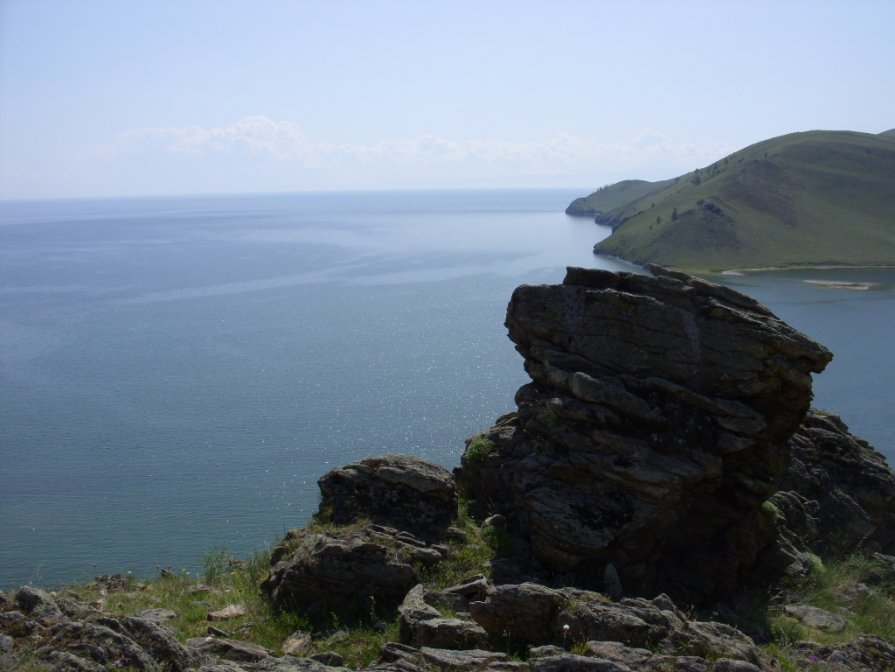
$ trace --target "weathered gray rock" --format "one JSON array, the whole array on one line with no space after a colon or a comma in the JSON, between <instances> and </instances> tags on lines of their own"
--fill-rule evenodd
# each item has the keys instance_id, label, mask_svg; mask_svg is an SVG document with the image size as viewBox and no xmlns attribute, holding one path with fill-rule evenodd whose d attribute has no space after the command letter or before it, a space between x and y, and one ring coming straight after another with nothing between
<instances>
[{"instance_id":1,"label":"weathered gray rock","mask_svg":"<svg viewBox=\"0 0 895 672\"><path fill-rule=\"evenodd\" d=\"M490 670L495 663L500 663L506 661L506 654L498 652L476 649L459 651L424 647L420 649L424 662L442 669L451 670L464 670L485 668Z\"/></svg>"},{"instance_id":2,"label":"weathered gray rock","mask_svg":"<svg viewBox=\"0 0 895 672\"><path fill-rule=\"evenodd\" d=\"M470 600L484 600L489 588L489 584L486 578L481 573L464 580L460 583L445 589L443 593L449 595L456 595L460 596L466 600L466 609Z\"/></svg>"},{"instance_id":3,"label":"weathered gray rock","mask_svg":"<svg viewBox=\"0 0 895 672\"><path fill-rule=\"evenodd\" d=\"M187 648L196 656L206 656L210 655L239 663L248 663L258 661L271 656L271 652L263 647L249 642L224 638L208 637L191 638L187 642Z\"/></svg>"},{"instance_id":4,"label":"weathered gray rock","mask_svg":"<svg viewBox=\"0 0 895 672\"><path fill-rule=\"evenodd\" d=\"M318 662L328 667L340 667L344 665L345 661L344 657L337 653L330 651L320 652L309 657L312 660Z\"/></svg>"},{"instance_id":5,"label":"weathered gray rock","mask_svg":"<svg viewBox=\"0 0 895 672\"><path fill-rule=\"evenodd\" d=\"M688 653L707 658L724 657L736 660L741 660L756 665L760 664L761 658L759 650L751 638L735 628L723 623L694 621L689 623L685 635L682 639L685 649Z\"/></svg>"},{"instance_id":6,"label":"weathered gray rock","mask_svg":"<svg viewBox=\"0 0 895 672\"><path fill-rule=\"evenodd\" d=\"M64 619L64 614L50 595L44 591L30 586L23 586L16 591L14 598L15 602L21 609L25 613L31 617L44 623L53 623Z\"/></svg>"},{"instance_id":7,"label":"weathered gray rock","mask_svg":"<svg viewBox=\"0 0 895 672\"><path fill-rule=\"evenodd\" d=\"M879 572L874 572L864 579L871 584L880 584L895 583L895 556L881 553L873 553L871 557L877 564L879 568Z\"/></svg>"},{"instance_id":8,"label":"weathered gray rock","mask_svg":"<svg viewBox=\"0 0 895 672\"><path fill-rule=\"evenodd\" d=\"M424 543L401 531L374 525L358 529L338 529L325 533L303 533L293 540L293 546L284 558L275 564L261 586L276 609L301 611L317 621L336 613L343 622L393 611L412 587L418 583L417 571L412 564L414 557L423 561L428 557L419 555L431 551Z\"/></svg>"},{"instance_id":9,"label":"weathered gray rock","mask_svg":"<svg viewBox=\"0 0 895 672\"><path fill-rule=\"evenodd\" d=\"M340 655L331 652L327 652L310 657L283 656L278 658L270 657L242 665L247 672L347 672L346 668L342 667L343 661Z\"/></svg>"},{"instance_id":10,"label":"weathered gray rock","mask_svg":"<svg viewBox=\"0 0 895 672\"><path fill-rule=\"evenodd\" d=\"M398 609L399 617L399 633L401 642L418 648L425 647L455 650L485 648L488 643L488 636L484 629L473 621L459 618L444 618L435 605L440 603L468 607L467 599L456 593L442 593L435 591L427 591L421 583L408 592Z\"/></svg>"},{"instance_id":11,"label":"weathered gray rock","mask_svg":"<svg viewBox=\"0 0 895 672\"><path fill-rule=\"evenodd\" d=\"M720 623L689 620L666 595L661 595L651 600L630 597L614 603L601 594L573 588L551 589L535 584L493 586L488 592L487 601L470 603L471 616L484 628L493 641L509 642L519 646L569 646L574 643L587 643L595 657L614 661L619 664L636 666L663 653L702 659L724 657L756 664L760 662L759 650L751 639L734 628Z\"/></svg>"},{"instance_id":12,"label":"weathered gray rock","mask_svg":"<svg viewBox=\"0 0 895 672\"><path fill-rule=\"evenodd\" d=\"M77 622L63 622L51 627L49 638L37 652L39 657L48 658L54 652L66 652L83 659L92 661L105 666L129 667L139 670L143 670L153 665L154 661L139 645L126 635L100 624Z\"/></svg>"},{"instance_id":13,"label":"weathered gray rock","mask_svg":"<svg viewBox=\"0 0 895 672\"><path fill-rule=\"evenodd\" d=\"M180 672L193 665L195 661L192 653L174 637L173 633L157 622L137 617L126 617L120 620L124 632L158 663L167 667L170 672Z\"/></svg>"},{"instance_id":14,"label":"weathered gray rock","mask_svg":"<svg viewBox=\"0 0 895 672\"><path fill-rule=\"evenodd\" d=\"M417 646L445 649L463 650L485 648L488 644L488 636L485 630L474 622L462 619L438 617L421 621L417 626L415 642Z\"/></svg>"},{"instance_id":15,"label":"weathered gray rock","mask_svg":"<svg viewBox=\"0 0 895 672\"><path fill-rule=\"evenodd\" d=\"M744 661L725 658L717 659L713 664L711 668L712 672L761 672L761 668L754 664Z\"/></svg>"},{"instance_id":16,"label":"weathered gray rock","mask_svg":"<svg viewBox=\"0 0 895 672\"><path fill-rule=\"evenodd\" d=\"M423 672L435 669L461 672L484 671L489 670L495 672L528 672L528 664L518 661L509 661L505 653L480 649L460 650L439 649L430 647L415 648L408 645L396 643L388 643L381 649L379 663L368 668L372 672Z\"/></svg>"},{"instance_id":17,"label":"weathered gray rock","mask_svg":"<svg viewBox=\"0 0 895 672\"><path fill-rule=\"evenodd\" d=\"M789 559L765 552L776 543L777 527L760 506L777 488L789 460L788 441L810 407L812 372L820 372L832 357L828 351L784 323L755 301L732 290L685 275L654 268L655 277L570 268L563 285L517 287L507 311L507 326L533 382L517 391L518 412L502 418L466 451L457 477L484 515L504 514L510 527L529 541L537 559L579 585L603 588L606 568L612 564L626 594L653 595L663 590L688 602L703 602L728 593L756 575L784 569Z\"/></svg>"},{"instance_id":18,"label":"weathered gray rock","mask_svg":"<svg viewBox=\"0 0 895 672\"><path fill-rule=\"evenodd\" d=\"M626 666L634 670L644 669L647 662L654 659L656 655L647 649L627 646L619 642L605 641L587 641L584 647L587 656L609 660Z\"/></svg>"},{"instance_id":19,"label":"weathered gray rock","mask_svg":"<svg viewBox=\"0 0 895 672\"><path fill-rule=\"evenodd\" d=\"M312 642L311 636L307 633L300 631L295 631L281 645L282 652L286 655L291 655L300 656L304 654L310 649Z\"/></svg>"},{"instance_id":20,"label":"weathered gray rock","mask_svg":"<svg viewBox=\"0 0 895 672\"><path fill-rule=\"evenodd\" d=\"M358 517L370 518L374 522L407 530L427 539L440 537L456 519L457 501L453 476L448 470L418 457L399 455L389 455L367 459L330 471L317 481L322 494L319 512L337 524L353 523Z\"/></svg>"},{"instance_id":21,"label":"weathered gray rock","mask_svg":"<svg viewBox=\"0 0 895 672\"><path fill-rule=\"evenodd\" d=\"M212 621L216 621L227 620L245 615L246 611L245 606L240 604L229 604L224 607L207 613L207 620Z\"/></svg>"},{"instance_id":22,"label":"weathered gray rock","mask_svg":"<svg viewBox=\"0 0 895 672\"><path fill-rule=\"evenodd\" d=\"M784 533L790 535L797 547L806 548L826 559L835 559L858 550L895 553L895 475L883 456L862 440L852 435L838 416L811 410L789 443L792 459L778 492L771 499L783 517Z\"/></svg>"},{"instance_id":23,"label":"weathered gray rock","mask_svg":"<svg viewBox=\"0 0 895 672\"><path fill-rule=\"evenodd\" d=\"M49 654L46 661L53 672L107 672L107 668L100 664L91 660L80 657L65 651L54 651Z\"/></svg>"},{"instance_id":24,"label":"weathered gray rock","mask_svg":"<svg viewBox=\"0 0 895 672\"><path fill-rule=\"evenodd\" d=\"M8 633L14 637L27 637L39 626L36 622L28 618L22 613L18 611L0 612L0 632Z\"/></svg>"},{"instance_id":25,"label":"weathered gray rock","mask_svg":"<svg viewBox=\"0 0 895 672\"><path fill-rule=\"evenodd\" d=\"M474 620L497 642L503 638L517 645L526 646L551 643L555 642L557 633L554 628L554 621L563 601L561 593L541 585L530 583L495 586L489 590L485 601L470 602L470 612Z\"/></svg>"},{"instance_id":26,"label":"weathered gray rock","mask_svg":"<svg viewBox=\"0 0 895 672\"><path fill-rule=\"evenodd\" d=\"M425 599L426 590L423 584L416 584L405 596L398 608L399 620L399 634L401 642L410 645L415 645L417 641L417 627L421 621L438 618L442 615L436 608L428 604Z\"/></svg>"},{"instance_id":27,"label":"weathered gray rock","mask_svg":"<svg viewBox=\"0 0 895 672\"><path fill-rule=\"evenodd\" d=\"M229 661L218 661L211 663L206 663L198 668L196 672L246 672L244 667L233 662Z\"/></svg>"},{"instance_id":28,"label":"weathered gray rock","mask_svg":"<svg viewBox=\"0 0 895 672\"><path fill-rule=\"evenodd\" d=\"M197 670L197 672L245 672L245 668L231 661L219 661L217 662L207 663L200 666Z\"/></svg>"},{"instance_id":29,"label":"weathered gray rock","mask_svg":"<svg viewBox=\"0 0 895 672\"><path fill-rule=\"evenodd\" d=\"M151 621L160 625L162 625L170 621L174 620L178 617L177 613L172 610L157 608L150 608L141 611L136 615L137 617L147 621Z\"/></svg>"},{"instance_id":30,"label":"weathered gray rock","mask_svg":"<svg viewBox=\"0 0 895 672\"><path fill-rule=\"evenodd\" d=\"M847 625L848 621L844 616L816 607L808 605L786 605L783 610L787 615L791 616L802 622L806 625L812 628L828 632L842 632Z\"/></svg>"},{"instance_id":31,"label":"weathered gray rock","mask_svg":"<svg viewBox=\"0 0 895 672\"><path fill-rule=\"evenodd\" d=\"M568 653L558 655L541 657L531 662L531 672L631 672L630 668L619 663L599 658L582 656Z\"/></svg>"},{"instance_id":32,"label":"weathered gray rock","mask_svg":"<svg viewBox=\"0 0 895 672\"><path fill-rule=\"evenodd\" d=\"M56 596L54 599L55 604L68 620L88 621L102 615L102 612L92 605L79 600L71 599L66 597Z\"/></svg>"}]
</instances>

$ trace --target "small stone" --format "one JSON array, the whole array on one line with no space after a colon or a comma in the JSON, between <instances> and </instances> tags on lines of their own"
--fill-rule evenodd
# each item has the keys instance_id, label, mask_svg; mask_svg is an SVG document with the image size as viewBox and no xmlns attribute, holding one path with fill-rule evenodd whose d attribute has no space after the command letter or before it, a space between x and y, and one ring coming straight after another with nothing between
<instances>
[{"instance_id":1,"label":"small stone","mask_svg":"<svg viewBox=\"0 0 895 672\"><path fill-rule=\"evenodd\" d=\"M301 631L295 631L284 641L281 647L284 654L289 655L302 656L308 651L312 643L312 639L310 635Z\"/></svg>"},{"instance_id":2,"label":"small stone","mask_svg":"<svg viewBox=\"0 0 895 672\"><path fill-rule=\"evenodd\" d=\"M57 651L49 652L48 659L54 672L106 672L106 668L92 660L83 658L70 653L66 651Z\"/></svg>"},{"instance_id":3,"label":"small stone","mask_svg":"<svg viewBox=\"0 0 895 672\"><path fill-rule=\"evenodd\" d=\"M177 613L168 609L154 608L150 608L142 611L137 614L137 617L149 621L162 625L169 621L174 620L178 617Z\"/></svg>"},{"instance_id":4,"label":"small stone","mask_svg":"<svg viewBox=\"0 0 895 672\"><path fill-rule=\"evenodd\" d=\"M712 672L761 672L761 668L751 663L745 661L726 658L716 660L712 668Z\"/></svg>"},{"instance_id":5,"label":"small stone","mask_svg":"<svg viewBox=\"0 0 895 672\"><path fill-rule=\"evenodd\" d=\"M851 605L860 600L868 598L875 594L875 590L864 583L854 583L844 585L834 591L834 595L845 603Z\"/></svg>"},{"instance_id":6,"label":"small stone","mask_svg":"<svg viewBox=\"0 0 895 672\"><path fill-rule=\"evenodd\" d=\"M242 641L210 637L201 637L188 640L187 645L190 649L200 654L212 654L227 660L238 662L254 662L271 656L270 651L258 645Z\"/></svg>"},{"instance_id":7,"label":"small stone","mask_svg":"<svg viewBox=\"0 0 895 672\"><path fill-rule=\"evenodd\" d=\"M13 642L12 638L9 636L4 634L0 636L0 649L4 652L8 652L12 648Z\"/></svg>"},{"instance_id":8,"label":"small stone","mask_svg":"<svg viewBox=\"0 0 895 672\"><path fill-rule=\"evenodd\" d=\"M229 604L221 609L208 613L207 620L213 621L222 620L226 620L242 616L244 616L246 612L245 606L240 604Z\"/></svg>"},{"instance_id":9,"label":"small stone","mask_svg":"<svg viewBox=\"0 0 895 672\"><path fill-rule=\"evenodd\" d=\"M229 633L219 628L209 625L206 632L209 636L216 637L220 637L225 638L229 636Z\"/></svg>"},{"instance_id":10,"label":"small stone","mask_svg":"<svg viewBox=\"0 0 895 672\"><path fill-rule=\"evenodd\" d=\"M559 655L542 657L531 662L531 672L630 672L630 668L621 664L607 660L576 655L568 653L564 653Z\"/></svg>"},{"instance_id":11,"label":"small stone","mask_svg":"<svg viewBox=\"0 0 895 672\"><path fill-rule=\"evenodd\" d=\"M804 605L786 605L783 610L788 614L801 621L806 625L813 628L827 632L840 632L844 630L847 624L847 619L840 615L816 607Z\"/></svg>"},{"instance_id":12,"label":"small stone","mask_svg":"<svg viewBox=\"0 0 895 672\"><path fill-rule=\"evenodd\" d=\"M340 667L344 665L345 659L340 655L331 651L327 651L310 656L311 659L330 667Z\"/></svg>"},{"instance_id":13,"label":"small stone","mask_svg":"<svg viewBox=\"0 0 895 672\"><path fill-rule=\"evenodd\" d=\"M538 646L530 647L528 651L529 659L541 658L551 656L561 655L565 653L565 650L561 647L554 645L542 645Z\"/></svg>"},{"instance_id":14,"label":"small stone","mask_svg":"<svg viewBox=\"0 0 895 672\"><path fill-rule=\"evenodd\" d=\"M496 663L505 661L507 657L505 653L488 651L477 649L458 651L425 647L421 647L420 652L425 661L439 668L446 669L476 669L488 667Z\"/></svg>"}]
</instances>

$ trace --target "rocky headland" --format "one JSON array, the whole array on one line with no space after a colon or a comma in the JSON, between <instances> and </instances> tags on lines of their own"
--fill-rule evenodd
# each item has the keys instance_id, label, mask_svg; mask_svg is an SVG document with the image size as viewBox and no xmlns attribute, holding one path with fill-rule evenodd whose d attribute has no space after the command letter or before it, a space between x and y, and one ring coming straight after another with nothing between
<instances>
[{"instance_id":1,"label":"rocky headland","mask_svg":"<svg viewBox=\"0 0 895 672\"><path fill-rule=\"evenodd\" d=\"M379 641L365 669L401 672L438 669L555 672L826 670L895 670L895 642L860 630L857 606L875 599L885 609L895 603L895 476L881 455L851 433L838 417L811 409L811 379L833 355L744 294L655 266L649 276L570 268L562 285L518 287L509 304L506 324L532 380L516 393L516 409L470 440L454 473L416 457L393 455L371 458L332 471L320 479L321 503L314 523L286 534L269 556L269 568L250 591L261 595L248 622L245 605L229 603L224 587L177 583L182 613L153 607L126 614L126 597L149 589L123 577L100 577L89 589L49 593L27 586L0 597L0 668L94 672L117 668L207 672L344 670L349 661L331 649L336 641ZM787 586L849 556L863 558L841 609L792 599ZM291 633L263 646L254 637L260 621L278 623ZM825 642L791 636L795 633L845 632L847 636ZM789 624L785 633L766 618L770 606ZM221 608L188 614L196 603ZM238 563L225 571L244 578Z\"/></svg>"}]
</instances>

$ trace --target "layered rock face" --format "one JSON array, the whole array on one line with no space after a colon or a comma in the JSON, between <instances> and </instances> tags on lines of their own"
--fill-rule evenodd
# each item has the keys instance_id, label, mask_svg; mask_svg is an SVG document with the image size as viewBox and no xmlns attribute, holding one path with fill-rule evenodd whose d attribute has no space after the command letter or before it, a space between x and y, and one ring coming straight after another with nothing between
<instances>
[{"instance_id":1,"label":"layered rock face","mask_svg":"<svg viewBox=\"0 0 895 672\"><path fill-rule=\"evenodd\" d=\"M791 462L781 484L781 490L770 499L781 515L781 526L785 538L797 547L806 548L825 559L841 557L856 551L895 554L895 475L881 454L860 438L853 436L838 416L812 410L790 440Z\"/></svg>"},{"instance_id":2,"label":"layered rock face","mask_svg":"<svg viewBox=\"0 0 895 672\"><path fill-rule=\"evenodd\" d=\"M363 517L382 524L398 527L429 539L438 538L456 517L457 501L453 477L448 470L415 456L399 455L389 455L369 458L328 472L317 481L321 492L320 512L335 524L346 524Z\"/></svg>"},{"instance_id":3,"label":"layered rock face","mask_svg":"<svg viewBox=\"0 0 895 672\"><path fill-rule=\"evenodd\" d=\"M293 530L272 554L272 570L261 586L275 608L300 611L319 621L335 612L350 620L366 617L372 613L387 614L394 610L418 580L417 568L430 566L444 559L448 547L433 542L442 537L457 515L457 500L453 476L444 468L417 457L402 455L389 455L370 458L330 471L318 480L321 496L318 518L325 529Z\"/></svg>"},{"instance_id":4,"label":"layered rock face","mask_svg":"<svg viewBox=\"0 0 895 672\"><path fill-rule=\"evenodd\" d=\"M812 373L821 372L833 355L747 296L693 277L653 267L654 277L570 268L562 286L519 286L508 307L507 327L533 381L517 392L518 412L501 418L493 429L472 441L458 473L462 485L482 510L505 515L512 528L530 542L535 557L550 570L566 574L568 582L601 588L619 579L626 594L650 595L663 591L692 603L706 602L766 569L776 569L792 560L779 550L775 517L764 503L776 490L789 461L789 440L809 409Z\"/></svg>"}]
</instances>

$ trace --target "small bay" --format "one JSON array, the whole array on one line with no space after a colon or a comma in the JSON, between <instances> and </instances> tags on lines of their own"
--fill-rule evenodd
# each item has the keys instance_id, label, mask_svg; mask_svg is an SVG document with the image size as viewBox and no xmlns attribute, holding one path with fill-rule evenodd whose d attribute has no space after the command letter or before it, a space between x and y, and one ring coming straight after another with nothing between
<instances>
[{"instance_id":1,"label":"small bay","mask_svg":"<svg viewBox=\"0 0 895 672\"><path fill-rule=\"evenodd\" d=\"M317 506L316 479L329 469L370 455L394 452L417 454L450 467L457 465L465 439L514 407L513 394L527 379L503 325L506 303L517 284L559 282L567 265L636 270L622 262L592 255L591 248L610 230L562 213L581 189L335 193L0 203L0 585L58 584L123 570L146 576L160 567L196 572L206 551L223 547L242 555L305 522ZM888 268L753 274L722 280L762 301L781 317L833 350L837 358L815 383L817 405L842 415L848 424L892 459L895 443L890 416L895 368L888 357L895 312L895 272ZM874 282L876 288L861 292L805 283L805 279Z\"/></svg>"}]
</instances>

